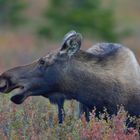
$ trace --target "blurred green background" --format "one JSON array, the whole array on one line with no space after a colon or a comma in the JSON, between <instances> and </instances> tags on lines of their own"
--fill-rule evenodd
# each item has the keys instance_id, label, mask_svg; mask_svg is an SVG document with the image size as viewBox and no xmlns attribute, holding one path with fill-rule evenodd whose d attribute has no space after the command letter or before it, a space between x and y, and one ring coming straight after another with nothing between
<instances>
[{"instance_id":1,"label":"blurred green background","mask_svg":"<svg viewBox=\"0 0 140 140\"><path fill-rule=\"evenodd\" d=\"M83 49L87 49L94 44L100 42L115 42L120 43L126 46L131 48L135 53L137 55L137 59L140 60L140 1L138 0L86 0L34 0L0 0L0 73L8 68L32 62L35 59L44 55L48 52L57 48L60 47L64 34L71 30L75 30L83 34L84 40L82 46Z\"/></svg>"}]
</instances>

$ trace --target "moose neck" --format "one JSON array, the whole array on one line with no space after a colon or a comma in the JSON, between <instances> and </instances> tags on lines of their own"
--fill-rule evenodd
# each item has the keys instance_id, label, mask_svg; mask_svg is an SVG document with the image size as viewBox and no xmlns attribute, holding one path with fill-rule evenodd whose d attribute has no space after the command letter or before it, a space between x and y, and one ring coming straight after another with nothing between
<instances>
[{"instance_id":1,"label":"moose neck","mask_svg":"<svg viewBox=\"0 0 140 140\"><path fill-rule=\"evenodd\" d=\"M103 98L104 94L107 94L104 92L109 92L107 88L108 87L111 85L112 86L113 84L110 84L111 80L110 80L106 77L105 79L104 74L101 75L99 74L103 72L98 71L100 66L96 63L98 58L97 59L94 55L81 51L68 62L66 67L63 73L63 81L61 82L62 92L65 94L66 98L76 99L84 104L88 103L88 106L92 107L98 104L97 102ZM118 86L116 86L116 90L121 89L119 88L117 89ZM117 80L116 82L115 84L117 84Z\"/></svg>"}]
</instances>

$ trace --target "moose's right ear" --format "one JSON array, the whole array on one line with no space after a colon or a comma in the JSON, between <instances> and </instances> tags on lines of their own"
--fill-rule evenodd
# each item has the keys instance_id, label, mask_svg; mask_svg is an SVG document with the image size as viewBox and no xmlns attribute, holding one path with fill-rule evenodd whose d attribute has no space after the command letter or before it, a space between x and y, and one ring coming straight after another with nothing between
<instances>
[{"instance_id":1,"label":"moose's right ear","mask_svg":"<svg viewBox=\"0 0 140 140\"><path fill-rule=\"evenodd\" d=\"M61 54L59 55L64 54L65 54L69 56L70 57L73 55L80 49L82 40L82 35L79 33L74 32L76 31L72 31L68 32L65 36L62 44L62 46L59 53Z\"/></svg>"}]
</instances>

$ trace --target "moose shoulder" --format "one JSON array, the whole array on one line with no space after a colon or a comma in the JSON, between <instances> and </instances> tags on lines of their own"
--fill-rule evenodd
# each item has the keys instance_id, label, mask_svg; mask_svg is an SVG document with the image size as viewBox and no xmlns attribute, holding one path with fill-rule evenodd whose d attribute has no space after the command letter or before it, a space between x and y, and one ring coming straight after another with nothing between
<instances>
[{"instance_id":1,"label":"moose shoulder","mask_svg":"<svg viewBox=\"0 0 140 140\"><path fill-rule=\"evenodd\" d=\"M74 32L70 32L72 33L68 33L66 39L62 45L61 49L54 52L50 53L46 56L36 61L29 65L22 66L11 69L3 73L0 77L0 91L5 93L10 91L16 88L19 88L19 92L11 98L12 102L19 104L23 102L28 96L33 96L42 95L46 97L49 97L55 93L55 97L56 96L61 99L74 99L78 101L91 110L96 106L97 112L102 111L105 106L110 114L116 113L117 109L117 105L123 105L128 112L132 115L140 116L140 70L139 65L132 51L122 45L110 43L104 43L98 44L92 47L86 51L80 50L81 44L81 34Z\"/></svg>"},{"instance_id":2,"label":"moose shoulder","mask_svg":"<svg viewBox=\"0 0 140 140\"><path fill-rule=\"evenodd\" d=\"M81 50L73 57L67 66L69 71L63 71L65 78L61 82L66 84L60 86L62 91L66 93L68 97L71 97L79 101L85 105L92 110L96 105L97 111L102 111L104 106L107 108L109 113L114 114L117 110L117 105L123 105L128 112L132 115L136 115L136 116L140 115L140 87L139 89L140 81L140 71L139 66L133 53L127 48L118 44L103 43L95 45L86 52ZM66 82L69 81L70 83Z\"/></svg>"}]
</instances>

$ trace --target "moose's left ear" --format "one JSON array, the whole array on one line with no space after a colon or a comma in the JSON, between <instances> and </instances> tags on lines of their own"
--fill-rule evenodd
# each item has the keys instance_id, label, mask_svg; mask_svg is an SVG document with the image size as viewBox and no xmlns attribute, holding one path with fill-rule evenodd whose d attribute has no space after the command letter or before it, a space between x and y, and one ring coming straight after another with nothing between
<instances>
[{"instance_id":1,"label":"moose's left ear","mask_svg":"<svg viewBox=\"0 0 140 140\"><path fill-rule=\"evenodd\" d=\"M65 35L64 40L62 44L62 46L60 50L60 54L65 54L69 56L70 57L73 55L80 49L82 40L82 35L79 33L74 32L76 31L71 31L69 32Z\"/></svg>"}]
</instances>

